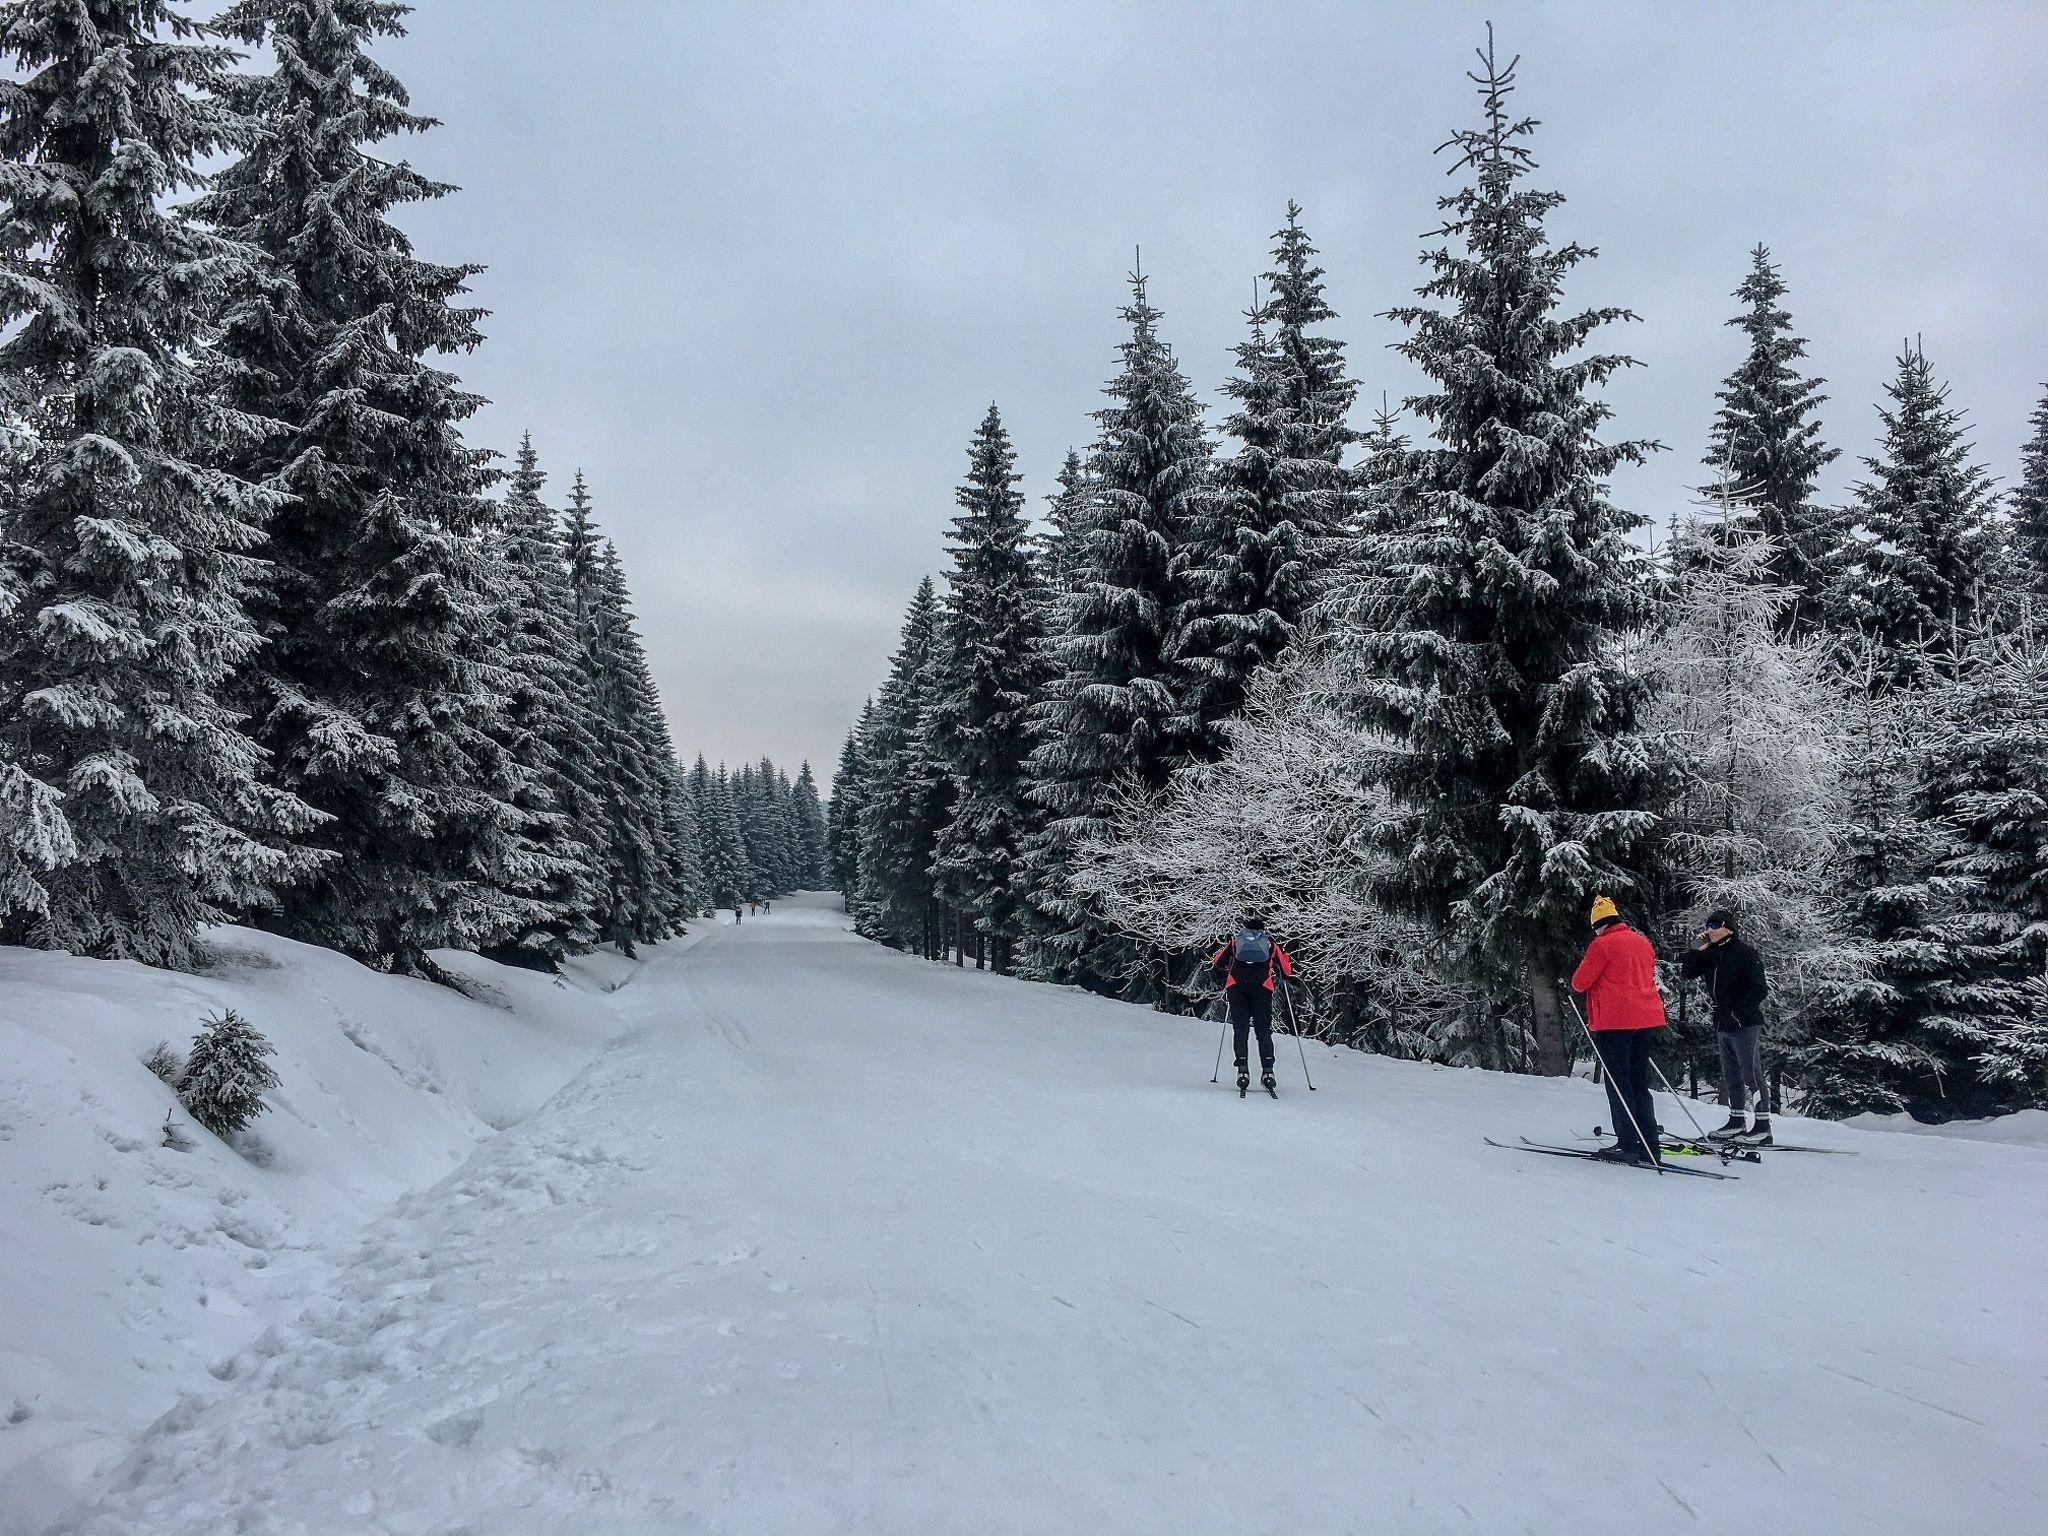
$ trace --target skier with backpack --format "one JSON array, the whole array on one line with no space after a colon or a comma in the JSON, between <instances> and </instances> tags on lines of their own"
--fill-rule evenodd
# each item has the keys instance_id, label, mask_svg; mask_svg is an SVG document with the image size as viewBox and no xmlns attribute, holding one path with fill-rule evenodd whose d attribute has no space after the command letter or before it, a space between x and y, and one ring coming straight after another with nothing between
<instances>
[{"instance_id":1,"label":"skier with backpack","mask_svg":"<svg viewBox=\"0 0 2048 1536\"><path fill-rule=\"evenodd\" d=\"M1261 1085L1276 1098L1272 1020L1276 967L1281 978L1293 978L1292 958L1266 933L1263 917L1247 917L1236 935L1210 955L1210 977L1223 985L1233 1035L1237 1082L1241 1095L1249 1088L1248 1036L1255 1028L1262 1067Z\"/></svg>"}]
</instances>

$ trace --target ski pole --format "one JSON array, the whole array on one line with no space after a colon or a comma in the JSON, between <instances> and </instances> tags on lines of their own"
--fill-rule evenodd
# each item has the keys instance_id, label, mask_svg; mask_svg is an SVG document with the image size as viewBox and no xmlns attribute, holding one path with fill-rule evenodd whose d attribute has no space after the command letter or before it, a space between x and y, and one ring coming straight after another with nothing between
<instances>
[{"instance_id":1,"label":"ski pole","mask_svg":"<svg viewBox=\"0 0 2048 1536\"><path fill-rule=\"evenodd\" d=\"M1685 1098L1681 1096L1652 1056L1651 1062L1666 1090L1677 1101L1703 1143L1710 1141L1707 1134L1691 1111Z\"/></svg>"},{"instance_id":2,"label":"ski pole","mask_svg":"<svg viewBox=\"0 0 2048 1536\"><path fill-rule=\"evenodd\" d=\"M1219 1041L1215 1069L1212 1073L1212 1084L1217 1083L1220 1076L1220 1064L1224 1046L1230 1028L1228 1018L1223 1021L1222 1031L1219 1035Z\"/></svg>"},{"instance_id":3,"label":"ski pole","mask_svg":"<svg viewBox=\"0 0 2048 1536\"><path fill-rule=\"evenodd\" d=\"M1283 977L1280 981L1280 989L1286 1009L1289 1025L1297 1040L1297 1047L1309 1091L1315 1091L1315 1087L1309 1075L1302 1040L1291 999L1291 991Z\"/></svg>"},{"instance_id":4,"label":"ski pole","mask_svg":"<svg viewBox=\"0 0 2048 1536\"><path fill-rule=\"evenodd\" d=\"M1586 1018L1577 1003L1576 996L1564 978L1559 978L1558 982L1593 1050L1596 1058L1607 1073L1611 1084L1613 1080L1613 1068L1607 1064ZM1613 1097L1620 1102L1633 1127L1646 1156L1650 1157L1660 1176L1665 1172L1661 1155L1661 1144L1654 1148L1648 1143L1632 1106L1623 1093L1610 1088Z\"/></svg>"}]
</instances>

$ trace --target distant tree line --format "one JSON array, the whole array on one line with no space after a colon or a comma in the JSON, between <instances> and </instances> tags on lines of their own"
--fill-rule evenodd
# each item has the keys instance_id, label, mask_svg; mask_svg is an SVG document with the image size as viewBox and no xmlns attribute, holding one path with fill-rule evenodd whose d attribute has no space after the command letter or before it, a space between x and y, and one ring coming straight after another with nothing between
<instances>
[{"instance_id":1,"label":"distant tree line","mask_svg":"<svg viewBox=\"0 0 2048 1536\"><path fill-rule=\"evenodd\" d=\"M1844 506L1821 504L1823 381L1810 375L1779 267L1760 245L1735 293L1741 347L1706 432L1700 500L1659 527L1610 499L1610 476L1663 446L1613 435L1600 386L1634 360L1599 343L1626 308L1565 309L1565 280L1594 253L1546 234L1561 197L1532 183L1534 122L1509 113L1514 65L1498 66L1490 42L1481 57L1479 119L1445 146L1458 157L1416 301L1390 309L1427 389L1355 426L1356 392L1299 207L1289 205L1212 434L1139 273L1122 316L1128 334L1086 452L1069 452L1040 528L1026 516L1010 440L993 405L971 437L943 584L919 584L887 675L847 737L835 777L827 858L860 931L886 943L1178 1011L1202 1005L1196 958L1250 911L1303 949L1305 1016L1325 1035L1372 1050L1507 1070L1566 1073L1582 1049L1560 982L1586 938L1590 896L1608 891L1673 960L1708 909L1730 906L1773 965L1773 1058L1798 1104L1823 1115L1903 1108L1932 1119L2048 1104L2048 398L2035 414L2020 485L1998 492L1920 341L1904 346L1880 412L1884 437ZM1693 1071L1713 1059L1712 1025L1671 975L1675 1049Z\"/></svg>"},{"instance_id":2,"label":"distant tree line","mask_svg":"<svg viewBox=\"0 0 2048 1536\"><path fill-rule=\"evenodd\" d=\"M598 531L580 472L558 513L529 440L508 477L463 432L482 402L436 361L479 345L481 312L461 302L478 267L424 261L393 219L406 206L452 192L373 146L432 126L370 52L405 12L380 0L240 0L209 26L165 0L21 0L0 17L0 212L0 940L189 967L206 924L247 921L402 971L436 975L429 951L450 946L544 967L600 942L630 950L673 933L710 903L817 881L824 828L808 766L793 784L766 759L733 778L682 769L654 686L617 551ZM233 43L258 51L269 72L239 73Z\"/></svg>"}]
</instances>

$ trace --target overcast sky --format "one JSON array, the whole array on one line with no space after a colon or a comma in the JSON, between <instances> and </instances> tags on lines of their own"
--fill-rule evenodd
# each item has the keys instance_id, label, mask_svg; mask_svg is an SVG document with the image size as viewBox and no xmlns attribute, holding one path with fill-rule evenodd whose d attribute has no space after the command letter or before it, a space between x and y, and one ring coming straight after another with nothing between
<instances>
[{"instance_id":1,"label":"overcast sky","mask_svg":"<svg viewBox=\"0 0 2048 1536\"><path fill-rule=\"evenodd\" d=\"M1301 201L1366 398L1415 387L1379 312L1409 295L1448 159L1431 151L1478 110L1465 72L1491 15L1504 53L1522 54L1518 107L1538 118L1539 182L1567 195L1551 231L1601 249L1575 282L1574 300L1627 305L1643 317L1614 339L1644 362L1613 385L1617 433L1661 439L1672 451L1617 480L1618 500L1663 522L1694 486L1716 386L1740 351L1730 296L1759 240L1783 263L1792 310L1828 388L1827 439L1845 452L1824 489L1840 495L1877 428L1874 406L1903 338L1917 334L1973 423L1981 456L2008 483L2048 368L2048 198L2043 189L2048 3L1724 3L856 4L686 3L682 0L421 0L410 37L382 54L441 128L402 151L462 191L405 219L426 256L479 263L489 342L458 367L490 401L478 439L507 450L530 427L557 494L580 465L626 563L655 670L683 753L833 767L848 720L879 681L916 579L938 569L969 436L992 399L1015 435L1034 513L1112 369L1134 245L1185 369L1213 402L1288 198Z\"/></svg>"}]
</instances>

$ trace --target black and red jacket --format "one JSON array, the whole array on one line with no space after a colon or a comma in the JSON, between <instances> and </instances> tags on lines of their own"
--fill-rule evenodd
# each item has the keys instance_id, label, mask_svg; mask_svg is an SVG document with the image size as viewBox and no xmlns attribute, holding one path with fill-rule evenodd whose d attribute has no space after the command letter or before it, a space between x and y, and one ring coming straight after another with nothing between
<instances>
[{"instance_id":1,"label":"black and red jacket","mask_svg":"<svg viewBox=\"0 0 2048 1536\"><path fill-rule=\"evenodd\" d=\"M1244 966L1235 961L1233 955L1236 940L1234 936L1213 953L1209 963L1212 980L1220 980L1226 991L1238 984L1241 975L1248 985L1262 985L1267 992L1274 990L1273 970L1276 964L1282 977L1292 980L1293 972L1291 958L1275 940L1271 945L1271 957L1263 966Z\"/></svg>"}]
</instances>

